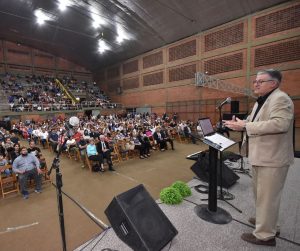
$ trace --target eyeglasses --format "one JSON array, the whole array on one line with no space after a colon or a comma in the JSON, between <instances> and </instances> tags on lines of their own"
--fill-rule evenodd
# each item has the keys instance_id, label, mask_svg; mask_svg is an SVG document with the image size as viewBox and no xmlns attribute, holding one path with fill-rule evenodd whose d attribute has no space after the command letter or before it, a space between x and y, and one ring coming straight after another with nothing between
<instances>
[{"instance_id":1,"label":"eyeglasses","mask_svg":"<svg viewBox=\"0 0 300 251\"><path fill-rule=\"evenodd\" d=\"M270 80L255 80L254 79L253 84L261 84L265 82L275 81L272 79L268 79Z\"/></svg>"}]
</instances>

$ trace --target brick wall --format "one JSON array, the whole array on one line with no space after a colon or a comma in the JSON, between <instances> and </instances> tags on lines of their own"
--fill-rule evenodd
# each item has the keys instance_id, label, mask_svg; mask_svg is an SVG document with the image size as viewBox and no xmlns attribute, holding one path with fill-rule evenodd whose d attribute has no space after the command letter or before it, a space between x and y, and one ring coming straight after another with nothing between
<instances>
[{"instance_id":1,"label":"brick wall","mask_svg":"<svg viewBox=\"0 0 300 251\"><path fill-rule=\"evenodd\" d=\"M210 116L213 120L218 117L214 106L221 100L229 96L240 101L240 111L245 112L250 110L253 104L253 99L239 94L194 86L194 72L205 72L229 83L244 88L252 88L251 83L257 71L266 68L276 68L282 71L284 79L281 88L290 94L295 101L296 124L300 127L300 87L299 83L300 73L300 1L291 1L286 3L267 9L200 33L131 59L125 62L119 62L115 67L121 65L123 70L118 77L123 84L124 92L120 95L115 96L118 101L130 107L142 107L146 104L152 107L155 111L179 112L183 118L193 119L200 115ZM107 75L111 67L104 70ZM103 86L107 85L108 80L104 80ZM231 108L226 106L225 110ZM133 67L136 71L130 70Z\"/></svg>"},{"instance_id":2,"label":"brick wall","mask_svg":"<svg viewBox=\"0 0 300 251\"><path fill-rule=\"evenodd\" d=\"M46 52L22 45L21 44L8 41L0 41L0 72L7 72L17 74L34 74L39 75L46 74L55 76L60 75L65 72L68 75L78 76L82 80L91 81L93 76L91 72L87 70L83 67L67 60L63 58L57 57Z\"/></svg>"}]
</instances>

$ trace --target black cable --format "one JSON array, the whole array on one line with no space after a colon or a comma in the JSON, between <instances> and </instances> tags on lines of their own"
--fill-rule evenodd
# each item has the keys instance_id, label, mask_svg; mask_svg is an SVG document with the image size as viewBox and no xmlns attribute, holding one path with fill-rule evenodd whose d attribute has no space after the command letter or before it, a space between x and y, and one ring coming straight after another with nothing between
<instances>
[{"instance_id":1,"label":"black cable","mask_svg":"<svg viewBox=\"0 0 300 251\"><path fill-rule=\"evenodd\" d=\"M81 251L83 250L92 242L102 234L103 234L109 229L107 229L102 232L96 235L83 246L80 250Z\"/></svg>"},{"instance_id":2,"label":"black cable","mask_svg":"<svg viewBox=\"0 0 300 251\"><path fill-rule=\"evenodd\" d=\"M173 238L170 242L170 244L168 250L169 251L171 249Z\"/></svg>"},{"instance_id":3,"label":"black cable","mask_svg":"<svg viewBox=\"0 0 300 251\"><path fill-rule=\"evenodd\" d=\"M101 237L95 244L92 248L91 251L93 250L104 237L107 233L108 232L106 229L105 231Z\"/></svg>"},{"instance_id":4,"label":"black cable","mask_svg":"<svg viewBox=\"0 0 300 251\"><path fill-rule=\"evenodd\" d=\"M98 226L102 229L105 230L111 228L105 224L98 219L95 218L91 216L89 212L88 212L86 208L85 208L78 202L70 196L63 191L61 191L62 193L63 194L78 206L92 221ZM56 184L52 183L53 186L56 187Z\"/></svg>"}]
</instances>

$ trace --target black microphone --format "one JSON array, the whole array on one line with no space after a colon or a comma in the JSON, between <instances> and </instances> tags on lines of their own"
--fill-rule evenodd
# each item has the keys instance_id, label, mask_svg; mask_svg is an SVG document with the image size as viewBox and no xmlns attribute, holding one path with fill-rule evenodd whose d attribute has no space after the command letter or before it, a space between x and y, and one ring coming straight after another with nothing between
<instances>
[{"instance_id":1,"label":"black microphone","mask_svg":"<svg viewBox=\"0 0 300 251\"><path fill-rule=\"evenodd\" d=\"M228 104L231 103L231 97L227 97L222 103L217 106L218 109L222 107L224 105L228 103Z\"/></svg>"}]
</instances>

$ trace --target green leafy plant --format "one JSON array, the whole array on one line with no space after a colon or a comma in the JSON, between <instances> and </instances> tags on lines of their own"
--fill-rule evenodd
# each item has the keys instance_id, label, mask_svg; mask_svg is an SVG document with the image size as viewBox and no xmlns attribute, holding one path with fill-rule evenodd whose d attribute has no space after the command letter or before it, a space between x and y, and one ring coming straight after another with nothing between
<instances>
[{"instance_id":1,"label":"green leafy plant","mask_svg":"<svg viewBox=\"0 0 300 251\"><path fill-rule=\"evenodd\" d=\"M176 189L172 187L169 187L162 189L160 193L160 198L163 203L170 204L178 204L182 202L182 197L179 191Z\"/></svg>"},{"instance_id":2,"label":"green leafy plant","mask_svg":"<svg viewBox=\"0 0 300 251\"><path fill-rule=\"evenodd\" d=\"M171 187L172 187L179 191L179 192L183 198L184 198L191 195L192 194L191 189L185 182L179 181L177 181L173 183Z\"/></svg>"}]
</instances>

